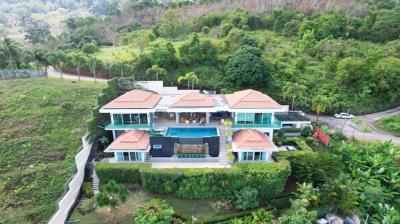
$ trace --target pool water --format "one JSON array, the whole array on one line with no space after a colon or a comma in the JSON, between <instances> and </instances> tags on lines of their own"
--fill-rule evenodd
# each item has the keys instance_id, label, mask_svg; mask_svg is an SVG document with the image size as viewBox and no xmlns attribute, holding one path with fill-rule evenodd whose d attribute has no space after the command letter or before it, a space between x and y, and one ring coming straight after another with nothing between
<instances>
[{"instance_id":1,"label":"pool water","mask_svg":"<svg viewBox=\"0 0 400 224\"><path fill-rule=\"evenodd\" d=\"M172 137L191 138L197 138L209 136L217 136L217 129L215 128L168 128L166 133L165 136Z\"/></svg>"}]
</instances>

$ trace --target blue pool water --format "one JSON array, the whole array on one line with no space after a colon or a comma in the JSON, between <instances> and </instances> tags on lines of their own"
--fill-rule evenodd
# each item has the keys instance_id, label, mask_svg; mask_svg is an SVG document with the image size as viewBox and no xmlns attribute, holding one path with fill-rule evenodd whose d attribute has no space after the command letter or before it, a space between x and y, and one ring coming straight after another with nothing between
<instances>
[{"instance_id":1,"label":"blue pool water","mask_svg":"<svg viewBox=\"0 0 400 224\"><path fill-rule=\"evenodd\" d=\"M217 129L215 128L168 128L166 133L165 136L171 137L192 138L197 138L209 136L217 136Z\"/></svg>"}]
</instances>

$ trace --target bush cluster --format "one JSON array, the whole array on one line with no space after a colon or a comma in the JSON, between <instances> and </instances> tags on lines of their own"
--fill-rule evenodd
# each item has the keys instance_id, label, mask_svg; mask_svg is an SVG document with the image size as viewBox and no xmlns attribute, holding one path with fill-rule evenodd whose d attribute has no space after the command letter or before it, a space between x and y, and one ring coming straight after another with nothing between
<instances>
[{"instance_id":1,"label":"bush cluster","mask_svg":"<svg viewBox=\"0 0 400 224\"><path fill-rule=\"evenodd\" d=\"M235 192L246 187L251 187L258 190L261 197L267 199L279 196L283 191L287 180L291 173L289 162L282 159L280 162L274 163L240 164L233 165L231 169L155 169L151 168L146 164L116 164L100 163L96 164L96 172L102 182L106 182L112 180L123 183L140 184L147 190L157 193L171 193L181 198L199 199L212 198L232 198Z\"/></svg>"},{"instance_id":2,"label":"bush cluster","mask_svg":"<svg viewBox=\"0 0 400 224\"><path fill-rule=\"evenodd\" d=\"M315 152L311 150L303 150L301 151L285 151L277 152L273 153L273 157L279 161L283 159L290 161L292 169L292 177L294 177L296 181L302 183L304 182L309 183L311 182L316 184L325 182L328 178L332 178L337 176L342 169L343 165L340 158L337 156L329 153L319 152Z\"/></svg>"}]
</instances>

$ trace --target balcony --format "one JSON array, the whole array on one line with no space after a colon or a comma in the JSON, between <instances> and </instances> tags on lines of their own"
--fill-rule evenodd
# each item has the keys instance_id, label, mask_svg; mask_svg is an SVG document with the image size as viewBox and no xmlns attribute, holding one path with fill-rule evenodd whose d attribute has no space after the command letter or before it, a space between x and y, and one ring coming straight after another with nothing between
<instances>
[{"instance_id":1,"label":"balcony","mask_svg":"<svg viewBox=\"0 0 400 224\"><path fill-rule=\"evenodd\" d=\"M232 128L235 129L253 128L269 128L280 129L281 127L281 121L273 121L275 122L264 124L233 124Z\"/></svg>"},{"instance_id":2,"label":"balcony","mask_svg":"<svg viewBox=\"0 0 400 224\"><path fill-rule=\"evenodd\" d=\"M132 124L128 125L124 124L113 124L109 123L105 128L105 130L129 130L138 129L145 130L149 130L151 129L151 125L147 124Z\"/></svg>"}]
</instances>

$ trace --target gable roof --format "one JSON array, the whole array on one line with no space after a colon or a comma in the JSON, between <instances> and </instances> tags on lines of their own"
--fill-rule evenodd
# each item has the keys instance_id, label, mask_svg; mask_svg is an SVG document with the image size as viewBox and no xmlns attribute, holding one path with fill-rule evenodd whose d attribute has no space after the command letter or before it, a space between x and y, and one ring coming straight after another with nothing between
<instances>
[{"instance_id":1,"label":"gable roof","mask_svg":"<svg viewBox=\"0 0 400 224\"><path fill-rule=\"evenodd\" d=\"M102 107L102 109L149 109L154 108L161 98L162 97L158 94L153 92L141 90L132 90L118 97Z\"/></svg>"},{"instance_id":2,"label":"gable roof","mask_svg":"<svg viewBox=\"0 0 400 224\"><path fill-rule=\"evenodd\" d=\"M213 107L214 105L213 98L210 96L205 95L198 92L189 92L184 94L183 94L174 98L171 104L172 107Z\"/></svg>"},{"instance_id":3,"label":"gable roof","mask_svg":"<svg viewBox=\"0 0 400 224\"><path fill-rule=\"evenodd\" d=\"M235 93L225 95L225 97L227 101L230 108L239 109L272 109L281 108L282 106L267 95L255 90L249 89L241 91L233 92Z\"/></svg>"},{"instance_id":4,"label":"gable roof","mask_svg":"<svg viewBox=\"0 0 400 224\"><path fill-rule=\"evenodd\" d=\"M141 130L131 130L122 134L109 145L106 150L108 152L115 150L147 150L147 149L149 145L149 136L147 131Z\"/></svg>"},{"instance_id":5,"label":"gable roof","mask_svg":"<svg viewBox=\"0 0 400 224\"><path fill-rule=\"evenodd\" d=\"M236 149L273 149L274 147L273 143L271 142L267 136L263 133L254 129L243 129L234 133L233 137L233 141L235 145Z\"/></svg>"}]
</instances>

